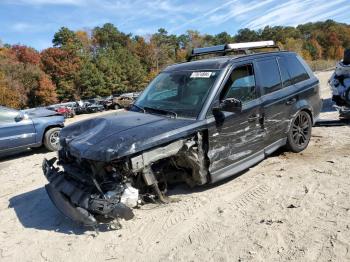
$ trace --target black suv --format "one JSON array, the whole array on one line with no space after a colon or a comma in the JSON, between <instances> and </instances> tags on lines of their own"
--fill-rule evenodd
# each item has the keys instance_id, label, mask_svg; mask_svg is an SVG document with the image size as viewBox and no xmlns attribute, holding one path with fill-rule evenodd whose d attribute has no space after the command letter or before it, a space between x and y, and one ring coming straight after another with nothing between
<instances>
[{"instance_id":1,"label":"black suv","mask_svg":"<svg viewBox=\"0 0 350 262\"><path fill-rule=\"evenodd\" d=\"M300 152L306 148L310 140L312 127L320 112L321 106L319 91L319 81L303 60L296 53L280 51L257 53L251 51L258 43L237 44L195 49L192 55L198 60L169 66L154 79L129 110L72 124L61 131L60 142L59 161L55 165L56 159L43 161L43 168L45 175L50 182L46 187L48 194L57 207L67 216L86 225L92 225L122 216L131 217L131 208L148 201L168 202L169 198L165 195L168 184L184 181L192 186L216 182L233 175L254 165L279 148L285 146L293 152ZM228 56L230 52L243 50L246 54L240 55ZM221 55L214 58L198 59L210 55ZM271 44L264 42L261 47L266 47Z\"/></svg>"}]
</instances>

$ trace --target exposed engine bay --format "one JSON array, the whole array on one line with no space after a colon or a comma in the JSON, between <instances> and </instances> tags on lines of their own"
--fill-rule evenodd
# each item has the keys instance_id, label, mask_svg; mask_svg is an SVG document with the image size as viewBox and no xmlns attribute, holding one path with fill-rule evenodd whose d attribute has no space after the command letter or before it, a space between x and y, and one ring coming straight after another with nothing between
<instances>
[{"instance_id":1,"label":"exposed engine bay","mask_svg":"<svg viewBox=\"0 0 350 262\"><path fill-rule=\"evenodd\" d=\"M331 88L333 101L336 103L336 107L340 113L340 117L350 117L350 49L346 49L344 53L344 59L337 64L334 72L329 80L329 83Z\"/></svg>"},{"instance_id":2,"label":"exposed engine bay","mask_svg":"<svg viewBox=\"0 0 350 262\"><path fill-rule=\"evenodd\" d=\"M133 216L132 209L149 202L167 203L171 201L166 195L169 183L185 182L191 186L204 184L208 182L207 160L204 151L202 132L191 137L182 139L130 156L108 162L101 162L78 158L71 155L68 149L64 147L58 152L58 158L43 161L43 171L50 184L45 186L49 196L58 209L66 216L79 223L89 226L95 226L101 223L108 223L119 218L130 220Z\"/></svg>"}]
</instances>

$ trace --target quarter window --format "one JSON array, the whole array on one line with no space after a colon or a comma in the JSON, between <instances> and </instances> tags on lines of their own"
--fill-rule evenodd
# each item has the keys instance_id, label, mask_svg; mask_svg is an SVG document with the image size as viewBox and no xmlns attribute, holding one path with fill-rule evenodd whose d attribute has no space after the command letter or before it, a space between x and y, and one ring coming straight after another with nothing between
<instances>
[{"instance_id":1,"label":"quarter window","mask_svg":"<svg viewBox=\"0 0 350 262\"><path fill-rule=\"evenodd\" d=\"M281 84L281 80L278 65L276 59L266 60L258 61L257 63L259 68L261 81L261 85L264 91L264 94L268 94L277 90L281 89L282 85Z\"/></svg>"},{"instance_id":2,"label":"quarter window","mask_svg":"<svg viewBox=\"0 0 350 262\"><path fill-rule=\"evenodd\" d=\"M301 82L310 78L308 74L305 69L301 63L297 58L297 57L293 55L294 56L288 56L287 59L287 63L289 72L291 76L292 83L295 84Z\"/></svg>"},{"instance_id":3,"label":"quarter window","mask_svg":"<svg viewBox=\"0 0 350 262\"><path fill-rule=\"evenodd\" d=\"M224 93L225 94L224 98L235 98L239 100L243 103L246 103L256 98L256 87L255 78L252 65L246 65L235 68L231 74L230 78L227 83Z\"/></svg>"}]
</instances>

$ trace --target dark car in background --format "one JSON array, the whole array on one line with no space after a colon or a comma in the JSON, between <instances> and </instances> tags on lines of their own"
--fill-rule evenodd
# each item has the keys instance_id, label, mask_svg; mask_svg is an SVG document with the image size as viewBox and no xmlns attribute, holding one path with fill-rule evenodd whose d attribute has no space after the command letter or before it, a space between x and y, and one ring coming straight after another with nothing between
<instances>
[{"instance_id":1,"label":"dark car in background","mask_svg":"<svg viewBox=\"0 0 350 262\"><path fill-rule=\"evenodd\" d=\"M43 145L50 151L54 151L59 149L59 134L64 125L64 117L56 112L43 108L33 109L21 111L0 106L0 156L9 153L13 151L17 151L29 148L39 147Z\"/></svg>"},{"instance_id":2,"label":"dark car in background","mask_svg":"<svg viewBox=\"0 0 350 262\"><path fill-rule=\"evenodd\" d=\"M103 105L96 102L96 100L92 99L91 99L87 101L82 101L82 100L75 102L73 108L76 115L82 114L86 114L100 112L104 111L105 109Z\"/></svg>"},{"instance_id":3,"label":"dark car in background","mask_svg":"<svg viewBox=\"0 0 350 262\"><path fill-rule=\"evenodd\" d=\"M60 142L62 147L59 152L59 169L55 164L56 159L43 161L43 171L49 182L46 186L50 198L63 213L74 220L87 225L96 225L125 215L127 209L149 200L165 203L170 201L166 195L168 184L185 182L192 186L214 183L238 173L261 161L280 147L285 146L292 152L300 152L306 148L310 140L312 127L319 115L321 108L319 81L304 61L294 52L279 51L255 53L253 48L275 47L272 41L263 42L231 44L193 50L192 57L195 61L169 66L154 79L129 110L76 123L64 128L61 133ZM199 58L215 54L216 57L202 60ZM244 53L239 55L227 56L239 51Z\"/></svg>"}]
</instances>

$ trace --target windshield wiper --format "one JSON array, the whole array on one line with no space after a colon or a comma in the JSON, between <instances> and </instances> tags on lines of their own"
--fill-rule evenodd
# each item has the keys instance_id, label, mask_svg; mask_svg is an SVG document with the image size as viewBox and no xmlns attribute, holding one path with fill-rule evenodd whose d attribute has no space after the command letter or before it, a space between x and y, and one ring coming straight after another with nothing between
<instances>
[{"instance_id":1,"label":"windshield wiper","mask_svg":"<svg viewBox=\"0 0 350 262\"><path fill-rule=\"evenodd\" d=\"M158 112L162 114L171 114L175 117L173 118L177 118L177 113L172 111L168 110L161 109L148 107L144 107L144 110L148 110Z\"/></svg>"}]
</instances>

